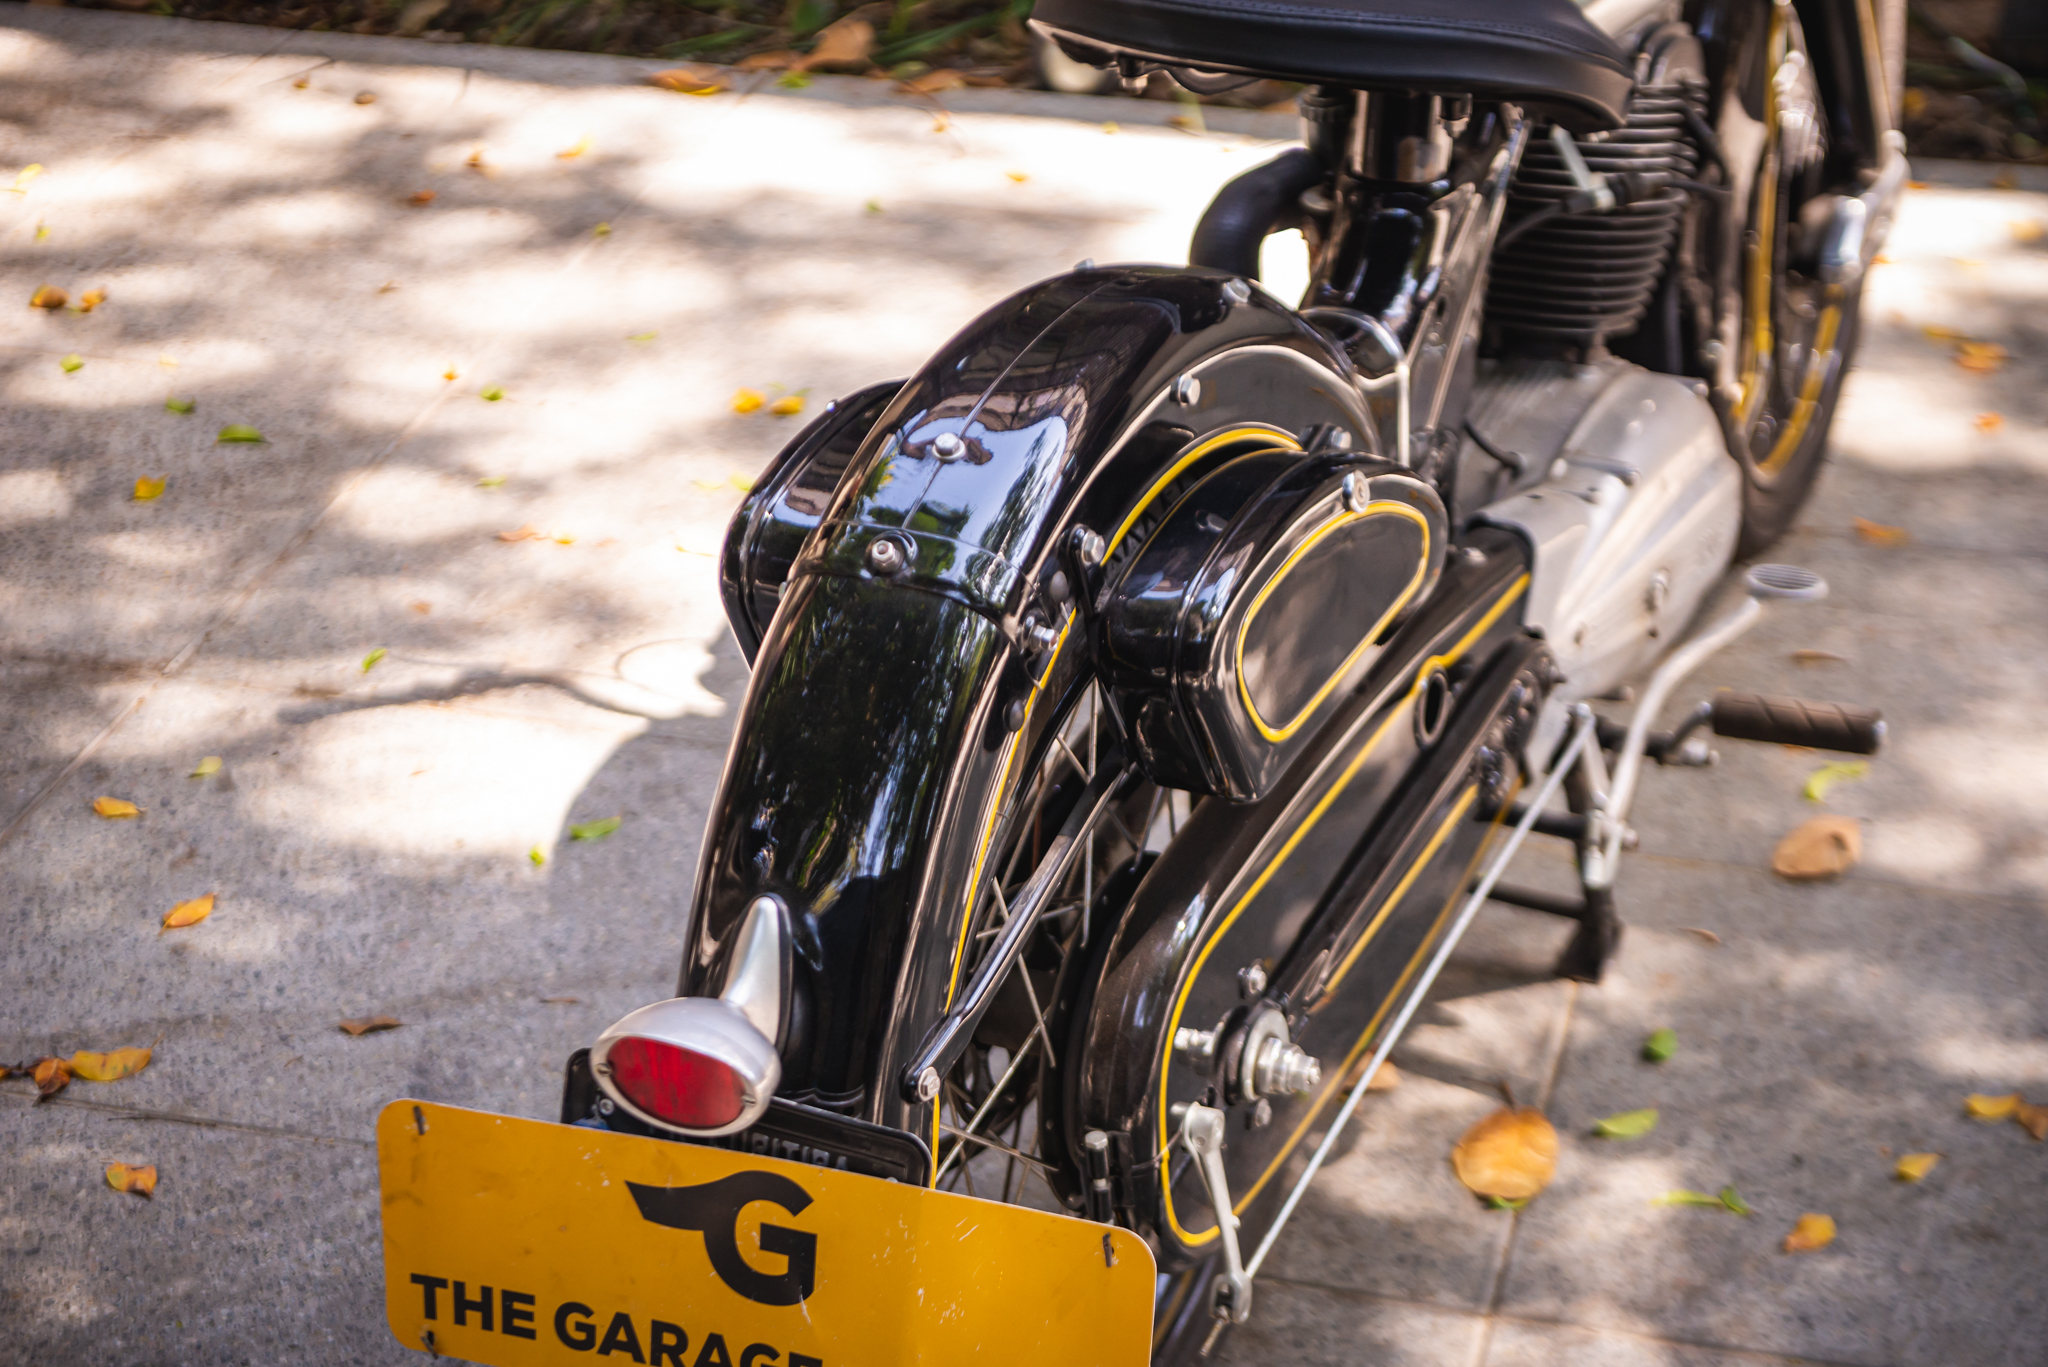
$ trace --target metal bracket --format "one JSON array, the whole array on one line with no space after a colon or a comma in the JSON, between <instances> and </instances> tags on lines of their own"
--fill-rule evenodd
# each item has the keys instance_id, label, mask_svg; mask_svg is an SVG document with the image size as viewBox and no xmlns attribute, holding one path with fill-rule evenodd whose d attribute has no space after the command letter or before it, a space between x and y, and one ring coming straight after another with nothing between
<instances>
[{"instance_id":1,"label":"metal bracket","mask_svg":"<svg viewBox=\"0 0 2048 1367\"><path fill-rule=\"evenodd\" d=\"M1249 1318L1252 1302L1252 1284L1242 1259L1237 1235L1239 1223L1232 1203L1221 1155L1221 1144L1227 1117L1222 1109L1196 1104L1188 1106L1182 1125L1183 1142L1195 1160L1217 1220L1225 1266L1213 1283L1212 1315L1218 1319L1242 1324Z\"/></svg>"}]
</instances>

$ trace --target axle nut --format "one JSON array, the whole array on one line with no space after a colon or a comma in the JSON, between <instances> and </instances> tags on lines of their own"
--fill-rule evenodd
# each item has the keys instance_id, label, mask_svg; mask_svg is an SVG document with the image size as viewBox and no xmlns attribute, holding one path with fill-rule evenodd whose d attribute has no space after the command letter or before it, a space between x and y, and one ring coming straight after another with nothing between
<instances>
[{"instance_id":1,"label":"axle nut","mask_svg":"<svg viewBox=\"0 0 2048 1367\"><path fill-rule=\"evenodd\" d=\"M908 556L902 544L892 537L883 536L876 539L869 544L865 558L869 570L880 577L892 577L902 571L908 562Z\"/></svg>"}]
</instances>

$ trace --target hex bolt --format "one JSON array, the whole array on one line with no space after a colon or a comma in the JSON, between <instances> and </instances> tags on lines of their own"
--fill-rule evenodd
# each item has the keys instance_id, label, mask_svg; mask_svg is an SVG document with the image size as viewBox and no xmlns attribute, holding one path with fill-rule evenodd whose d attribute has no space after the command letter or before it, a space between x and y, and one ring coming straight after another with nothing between
<instances>
[{"instance_id":1,"label":"hex bolt","mask_svg":"<svg viewBox=\"0 0 2048 1367\"><path fill-rule=\"evenodd\" d=\"M966 444L957 433L945 432L934 438L931 444L931 449L938 459L945 461L957 460L966 454Z\"/></svg>"},{"instance_id":2,"label":"hex bolt","mask_svg":"<svg viewBox=\"0 0 2048 1367\"><path fill-rule=\"evenodd\" d=\"M1363 513L1369 505L1371 497L1370 482L1367 476L1357 471L1352 471L1344 476L1342 483L1343 502L1348 511L1355 513Z\"/></svg>"},{"instance_id":3,"label":"hex bolt","mask_svg":"<svg viewBox=\"0 0 2048 1367\"><path fill-rule=\"evenodd\" d=\"M1231 304L1242 305L1250 301L1252 292L1250 286L1242 279L1233 278L1225 283L1222 288L1222 294Z\"/></svg>"},{"instance_id":4,"label":"hex bolt","mask_svg":"<svg viewBox=\"0 0 2048 1367\"><path fill-rule=\"evenodd\" d=\"M927 1067L919 1074L917 1088L919 1101L929 1101L937 1097L941 1088L941 1079L936 1067Z\"/></svg>"},{"instance_id":5,"label":"hex bolt","mask_svg":"<svg viewBox=\"0 0 2048 1367\"><path fill-rule=\"evenodd\" d=\"M1185 407L1193 406L1199 402L1202 391L1202 382L1192 375L1183 374L1175 380L1172 387L1171 396L1176 403Z\"/></svg>"},{"instance_id":6,"label":"hex bolt","mask_svg":"<svg viewBox=\"0 0 2048 1367\"><path fill-rule=\"evenodd\" d=\"M893 538L884 536L877 538L868 545L865 558L869 569L878 576L891 577L901 572L905 567L907 559L903 546Z\"/></svg>"},{"instance_id":7,"label":"hex bolt","mask_svg":"<svg viewBox=\"0 0 2048 1367\"><path fill-rule=\"evenodd\" d=\"M1085 567L1092 568L1102 563L1106 545L1100 534L1084 526L1076 526L1070 534L1080 562Z\"/></svg>"},{"instance_id":8,"label":"hex bolt","mask_svg":"<svg viewBox=\"0 0 2048 1367\"><path fill-rule=\"evenodd\" d=\"M1246 1000L1256 999L1264 992L1269 980L1263 963L1256 961L1238 971L1241 995Z\"/></svg>"}]
</instances>

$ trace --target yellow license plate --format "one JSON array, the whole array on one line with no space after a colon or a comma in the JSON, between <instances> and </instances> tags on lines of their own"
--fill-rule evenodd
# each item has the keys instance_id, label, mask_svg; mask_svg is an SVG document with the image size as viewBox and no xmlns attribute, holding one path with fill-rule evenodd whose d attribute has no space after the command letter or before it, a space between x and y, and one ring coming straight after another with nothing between
<instances>
[{"instance_id":1,"label":"yellow license plate","mask_svg":"<svg viewBox=\"0 0 2048 1367\"><path fill-rule=\"evenodd\" d=\"M916 1363L1143 1364L1148 1360L1155 1272L1149 1248L1128 1230L873 1178L720 1149L400 1100L380 1113L378 1136L388 1323L402 1345L497 1367L561 1364L661 1367L871 1367Z\"/></svg>"}]
</instances>

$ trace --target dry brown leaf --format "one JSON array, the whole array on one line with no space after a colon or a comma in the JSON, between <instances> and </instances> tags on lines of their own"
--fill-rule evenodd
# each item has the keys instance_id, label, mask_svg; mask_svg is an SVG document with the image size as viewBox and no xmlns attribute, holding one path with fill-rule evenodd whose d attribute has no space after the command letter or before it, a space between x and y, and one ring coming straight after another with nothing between
<instances>
[{"instance_id":1,"label":"dry brown leaf","mask_svg":"<svg viewBox=\"0 0 2048 1367\"><path fill-rule=\"evenodd\" d=\"M388 1015L340 1021L337 1027L352 1036L357 1036L401 1027L404 1023Z\"/></svg>"},{"instance_id":2,"label":"dry brown leaf","mask_svg":"<svg viewBox=\"0 0 2048 1367\"><path fill-rule=\"evenodd\" d=\"M103 289L87 290L80 298L78 308L80 313L90 313L100 304L105 302L108 297L107 292Z\"/></svg>"},{"instance_id":3,"label":"dry brown leaf","mask_svg":"<svg viewBox=\"0 0 2048 1367\"><path fill-rule=\"evenodd\" d=\"M1987 435L2001 430L2004 424L2003 416L1996 412L1989 411L1978 414L1972 423L1978 431Z\"/></svg>"},{"instance_id":4,"label":"dry brown leaf","mask_svg":"<svg viewBox=\"0 0 2048 1367\"><path fill-rule=\"evenodd\" d=\"M1917 1153L1900 1156L1895 1165L1894 1175L1897 1180L1908 1182L1918 1182L1925 1178L1940 1161L1940 1155L1932 1153Z\"/></svg>"},{"instance_id":5,"label":"dry brown leaf","mask_svg":"<svg viewBox=\"0 0 2048 1367\"><path fill-rule=\"evenodd\" d=\"M33 293L28 306L54 312L64 307L68 302L68 295L66 291L50 285L43 285Z\"/></svg>"},{"instance_id":6,"label":"dry brown leaf","mask_svg":"<svg viewBox=\"0 0 2048 1367\"><path fill-rule=\"evenodd\" d=\"M820 32L810 53L797 64L798 69L809 70L837 67L866 68L875 37L873 26L864 20L849 15L829 25Z\"/></svg>"},{"instance_id":7,"label":"dry brown leaf","mask_svg":"<svg viewBox=\"0 0 2048 1367\"><path fill-rule=\"evenodd\" d=\"M727 88L724 76L717 68L704 66L682 66L655 73L647 78L648 84L680 93L703 96L715 94Z\"/></svg>"},{"instance_id":8,"label":"dry brown leaf","mask_svg":"<svg viewBox=\"0 0 2048 1367\"><path fill-rule=\"evenodd\" d=\"M1874 522L1857 516L1854 520L1855 532L1865 540L1877 545L1894 546L1905 544L1911 539L1911 533L1902 528Z\"/></svg>"},{"instance_id":9,"label":"dry brown leaf","mask_svg":"<svg viewBox=\"0 0 2048 1367\"><path fill-rule=\"evenodd\" d=\"M1800 1216L1793 1229L1786 1237L1783 1243L1784 1252L1790 1253L1816 1250L1830 1244L1836 1236L1836 1225L1832 1217L1823 1214L1805 1213Z\"/></svg>"},{"instance_id":10,"label":"dry brown leaf","mask_svg":"<svg viewBox=\"0 0 2048 1367\"><path fill-rule=\"evenodd\" d=\"M1791 658L1794 663L1804 666L1826 663L1846 662L1846 658L1838 654L1823 650L1809 648L1792 651Z\"/></svg>"},{"instance_id":11,"label":"dry brown leaf","mask_svg":"<svg viewBox=\"0 0 2048 1367\"><path fill-rule=\"evenodd\" d=\"M373 91L362 91L355 95L353 101L356 105L363 106L375 104L377 97Z\"/></svg>"},{"instance_id":12,"label":"dry brown leaf","mask_svg":"<svg viewBox=\"0 0 2048 1367\"><path fill-rule=\"evenodd\" d=\"M1797 881L1824 879L1839 875L1860 860L1862 849L1861 827L1855 818L1832 815L1815 816L1802 823L1782 839L1773 853L1772 868L1781 877Z\"/></svg>"},{"instance_id":13,"label":"dry brown leaf","mask_svg":"<svg viewBox=\"0 0 2048 1367\"><path fill-rule=\"evenodd\" d=\"M940 68L900 82L897 88L907 94L929 96L965 86L966 78L961 72L947 68Z\"/></svg>"},{"instance_id":14,"label":"dry brown leaf","mask_svg":"<svg viewBox=\"0 0 2048 1367\"><path fill-rule=\"evenodd\" d=\"M91 805L91 809L103 818L116 819L140 816L141 809L129 801L108 796L103 796L95 799Z\"/></svg>"},{"instance_id":15,"label":"dry brown leaf","mask_svg":"<svg viewBox=\"0 0 2048 1367\"><path fill-rule=\"evenodd\" d=\"M1955 358L1958 365L1968 371L1979 374L1991 374L2001 369L2009 358L2009 354L2001 344L1986 342L1963 341L1958 346Z\"/></svg>"},{"instance_id":16,"label":"dry brown leaf","mask_svg":"<svg viewBox=\"0 0 2048 1367\"><path fill-rule=\"evenodd\" d=\"M1397 1088L1404 1078L1390 1060L1382 1063L1374 1073L1366 1088L1368 1092L1388 1091Z\"/></svg>"},{"instance_id":17,"label":"dry brown leaf","mask_svg":"<svg viewBox=\"0 0 2048 1367\"><path fill-rule=\"evenodd\" d=\"M422 189L409 196L405 202L415 207L423 207L432 203L436 197L437 192L431 189Z\"/></svg>"},{"instance_id":18,"label":"dry brown leaf","mask_svg":"<svg viewBox=\"0 0 2048 1367\"><path fill-rule=\"evenodd\" d=\"M2014 1116L2023 1099L2018 1092L2004 1095L1972 1094L1967 1097L1965 1104L1966 1113L1973 1118L1990 1122L2001 1121Z\"/></svg>"},{"instance_id":19,"label":"dry brown leaf","mask_svg":"<svg viewBox=\"0 0 2048 1367\"><path fill-rule=\"evenodd\" d=\"M163 917L160 929L167 930L188 927L206 919L214 909L216 894L210 892L199 897L175 904Z\"/></svg>"},{"instance_id":20,"label":"dry brown leaf","mask_svg":"<svg viewBox=\"0 0 2048 1367\"><path fill-rule=\"evenodd\" d=\"M1452 1153L1453 1166L1461 1182L1477 1194L1510 1201L1525 1200L1542 1191L1555 1174L1558 1146L1557 1132L1541 1111L1531 1107L1516 1108L1504 1107L1473 1125L1458 1142Z\"/></svg>"},{"instance_id":21,"label":"dry brown leaf","mask_svg":"<svg viewBox=\"0 0 2048 1367\"><path fill-rule=\"evenodd\" d=\"M33 1067L31 1075L37 1086L40 1099L45 1099L62 1091L71 1082L72 1074L68 1060L54 1057L47 1057L38 1061Z\"/></svg>"},{"instance_id":22,"label":"dry brown leaf","mask_svg":"<svg viewBox=\"0 0 2048 1367\"><path fill-rule=\"evenodd\" d=\"M424 600L415 600L408 605L410 610L421 615L429 615L432 610L432 604Z\"/></svg>"},{"instance_id":23,"label":"dry brown leaf","mask_svg":"<svg viewBox=\"0 0 2048 1367\"><path fill-rule=\"evenodd\" d=\"M106 1181L113 1190L152 1197L158 1181L158 1174L155 1165L133 1166L117 1162L108 1164L105 1170Z\"/></svg>"},{"instance_id":24,"label":"dry brown leaf","mask_svg":"<svg viewBox=\"0 0 2048 1367\"><path fill-rule=\"evenodd\" d=\"M81 1050L74 1053L68 1061L72 1074L78 1078L94 1082L113 1082L140 1072L150 1064L153 1051L147 1047L129 1047L101 1052Z\"/></svg>"},{"instance_id":25,"label":"dry brown leaf","mask_svg":"<svg viewBox=\"0 0 2048 1367\"><path fill-rule=\"evenodd\" d=\"M2035 1105L2023 1101L2015 1107L2014 1118L2036 1141L2048 1141L2048 1105Z\"/></svg>"},{"instance_id":26,"label":"dry brown leaf","mask_svg":"<svg viewBox=\"0 0 2048 1367\"><path fill-rule=\"evenodd\" d=\"M546 534L528 522L515 530L498 532L497 539L503 542L516 542L546 539Z\"/></svg>"},{"instance_id":27,"label":"dry brown leaf","mask_svg":"<svg viewBox=\"0 0 2048 1367\"><path fill-rule=\"evenodd\" d=\"M1712 946L1718 946L1722 944L1721 936L1712 931L1704 928L1692 927L1684 927L1683 930L1699 938L1705 943Z\"/></svg>"}]
</instances>

